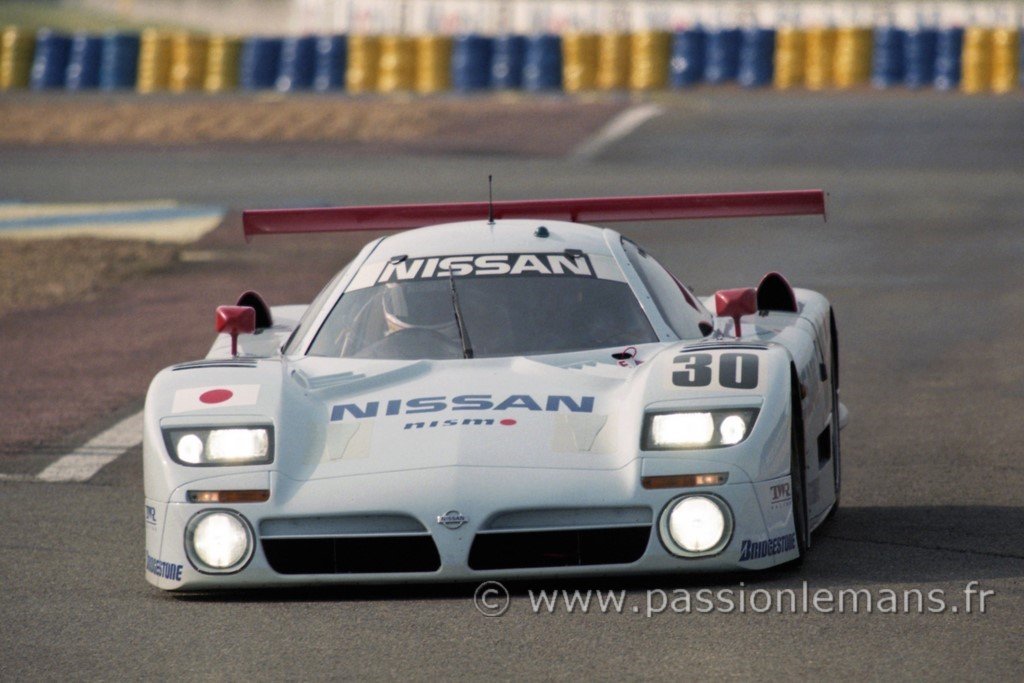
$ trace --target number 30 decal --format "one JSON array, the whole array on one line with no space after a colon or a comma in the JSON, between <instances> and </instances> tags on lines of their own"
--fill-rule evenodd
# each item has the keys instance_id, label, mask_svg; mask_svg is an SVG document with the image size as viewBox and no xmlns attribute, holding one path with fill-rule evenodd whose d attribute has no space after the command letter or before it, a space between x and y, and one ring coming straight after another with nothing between
<instances>
[{"instance_id":1,"label":"number 30 decal","mask_svg":"<svg viewBox=\"0 0 1024 683\"><path fill-rule=\"evenodd\" d=\"M718 380L722 387L738 389L755 389L758 383L758 356L754 354L740 353L724 353L719 357ZM711 385L713 355L703 353L678 355L674 360L676 367L672 375L673 385L685 387L702 387Z\"/></svg>"}]
</instances>

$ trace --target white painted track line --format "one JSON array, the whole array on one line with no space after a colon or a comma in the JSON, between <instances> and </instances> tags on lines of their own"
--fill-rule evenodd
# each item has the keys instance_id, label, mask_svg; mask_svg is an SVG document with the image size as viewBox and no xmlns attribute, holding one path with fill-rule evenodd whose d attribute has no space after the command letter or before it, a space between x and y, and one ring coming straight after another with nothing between
<instances>
[{"instance_id":1,"label":"white painted track line","mask_svg":"<svg viewBox=\"0 0 1024 683\"><path fill-rule=\"evenodd\" d=\"M141 443L142 437L143 415L141 411L116 424L73 451L63 456L43 470L35 479L46 482L84 482L93 477L100 469L114 460L129 449Z\"/></svg>"},{"instance_id":2,"label":"white painted track line","mask_svg":"<svg viewBox=\"0 0 1024 683\"><path fill-rule=\"evenodd\" d=\"M650 103L634 106L622 112L606 124L599 132L576 148L570 158L577 161L588 161L592 160L609 146L629 135L647 121L662 114L664 110L660 105Z\"/></svg>"}]
</instances>

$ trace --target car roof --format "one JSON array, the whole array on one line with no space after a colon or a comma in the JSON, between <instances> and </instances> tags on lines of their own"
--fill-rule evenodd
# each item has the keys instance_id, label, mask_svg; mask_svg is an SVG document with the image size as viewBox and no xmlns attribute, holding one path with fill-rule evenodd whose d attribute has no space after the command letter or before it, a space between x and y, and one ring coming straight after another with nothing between
<instances>
[{"instance_id":1,"label":"car roof","mask_svg":"<svg viewBox=\"0 0 1024 683\"><path fill-rule=\"evenodd\" d=\"M493 224L485 220L444 224L416 229L386 237L379 243L368 258L368 263L403 255L412 257L472 254L561 252L567 249L578 249L587 254L611 256L605 237L606 229L563 221L536 219L495 220ZM542 226L547 229L548 237L538 236L538 229Z\"/></svg>"}]
</instances>

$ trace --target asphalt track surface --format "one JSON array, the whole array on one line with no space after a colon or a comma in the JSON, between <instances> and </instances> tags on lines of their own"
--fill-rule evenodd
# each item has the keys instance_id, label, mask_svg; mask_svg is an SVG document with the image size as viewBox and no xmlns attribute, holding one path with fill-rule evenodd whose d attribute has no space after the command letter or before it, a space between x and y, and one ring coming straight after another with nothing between
<instances>
[{"instance_id":1,"label":"asphalt track surface","mask_svg":"<svg viewBox=\"0 0 1024 683\"><path fill-rule=\"evenodd\" d=\"M174 198L234 207L481 199L490 172L499 198L824 187L830 192L829 221L786 219L622 226L700 292L752 284L771 268L833 299L842 345L842 395L853 416L843 435L844 507L818 535L802 569L739 576L690 576L513 585L511 609L501 618L485 618L473 608L473 585L267 592L182 598L160 593L144 583L141 466L138 448L119 458L86 484L0 483L0 679L136 679L455 678L729 678L1019 679L1024 668L1024 457L1024 234L1024 100L914 95L785 96L723 92L664 101L665 113L584 163L570 159L476 154L414 156L349 153L342 149L6 150L0 169L0 199L57 201ZM193 248L193 260L90 304L0 320L5 384L4 412L19 416L7 423L0 472L37 472L66 445L75 445L139 408L152 366L202 355L209 341L212 308L247 287L261 289L274 304L311 295L363 239L288 238L245 247L236 216ZM748 589L808 589L941 590L960 611L937 614L645 614L647 590ZM532 613L526 591L545 587L628 589L625 614ZM85 404L71 417L41 412L24 373L37 374L52 396ZM973 580L991 592L984 613L965 613L964 587ZM48 357L42 339L71 339Z\"/></svg>"}]
</instances>

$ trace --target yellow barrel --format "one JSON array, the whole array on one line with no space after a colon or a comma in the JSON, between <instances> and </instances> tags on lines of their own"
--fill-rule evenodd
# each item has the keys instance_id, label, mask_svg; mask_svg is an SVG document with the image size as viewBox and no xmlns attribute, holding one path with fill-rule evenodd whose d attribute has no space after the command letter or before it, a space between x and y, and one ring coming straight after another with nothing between
<instances>
[{"instance_id":1,"label":"yellow barrel","mask_svg":"<svg viewBox=\"0 0 1024 683\"><path fill-rule=\"evenodd\" d=\"M985 92L990 88L992 80L992 57L993 33L992 29L976 26L972 26L965 29L962 50L962 62L961 91L971 94Z\"/></svg>"},{"instance_id":2,"label":"yellow barrel","mask_svg":"<svg viewBox=\"0 0 1024 683\"><path fill-rule=\"evenodd\" d=\"M563 77L563 88L565 92L577 92L595 89L598 65L598 38L595 34L583 33L567 33L562 35Z\"/></svg>"},{"instance_id":3,"label":"yellow barrel","mask_svg":"<svg viewBox=\"0 0 1024 683\"><path fill-rule=\"evenodd\" d=\"M171 60L171 36L159 32L153 29L147 29L142 32L140 39L140 48L138 68L137 91L141 93L150 93L167 89L170 80Z\"/></svg>"},{"instance_id":4,"label":"yellow barrel","mask_svg":"<svg viewBox=\"0 0 1024 683\"><path fill-rule=\"evenodd\" d=\"M404 91L410 91L414 89L416 72L415 63L415 44L413 38L405 36L392 35L381 37L381 44L378 87L378 91L386 93Z\"/></svg>"},{"instance_id":5,"label":"yellow barrel","mask_svg":"<svg viewBox=\"0 0 1024 683\"><path fill-rule=\"evenodd\" d=\"M775 61L773 82L776 89L789 89L803 86L805 78L806 48L806 35L803 30L791 27L781 27L777 31L774 57Z\"/></svg>"},{"instance_id":6,"label":"yellow barrel","mask_svg":"<svg viewBox=\"0 0 1024 683\"><path fill-rule=\"evenodd\" d=\"M169 89L174 92L182 92L201 89L204 83L206 71L206 61L208 40L204 37L186 33L179 33L172 36L171 51L171 67Z\"/></svg>"},{"instance_id":7,"label":"yellow barrel","mask_svg":"<svg viewBox=\"0 0 1024 683\"><path fill-rule=\"evenodd\" d=\"M4 28L0 37L0 90L7 90L28 87L29 83L35 43L34 35L13 26Z\"/></svg>"},{"instance_id":8,"label":"yellow barrel","mask_svg":"<svg viewBox=\"0 0 1024 683\"><path fill-rule=\"evenodd\" d=\"M348 59L346 71L346 90L351 93L362 93L375 91L378 83L380 57L381 53L381 40L380 36L362 35L349 35L348 40Z\"/></svg>"},{"instance_id":9,"label":"yellow barrel","mask_svg":"<svg viewBox=\"0 0 1024 683\"><path fill-rule=\"evenodd\" d=\"M820 27L807 29L806 42L805 82L807 88L811 90L821 90L832 86L833 61L835 49L836 35L835 29Z\"/></svg>"},{"instance_id":10,"label":"yellow barrel","mask_svg":"<svg viewBox=\"0 0 1024 683\"><path fill-rule=\"evenodd\" d=\"M992 90L996 93L1003 94L1016 91L1019 86L1020 50L1020 35L1016 29L1008 28L996 28L992 34Z\"/></svg>"},{"instance_id":11,"label":"yellow barrel","mask_svg":"<svg viewBox=\"0 0 1024 683\"><path fill-rule=\"evenodd\" d=\"M415 42L415 88L418 93L428 94L446 91L451 88L451 73L452 39L447 36L419 36Z\"/></svg>"},{"instance_id":12,"label":"yellow barrel","mask_svg":"<svg viewBox=\"0 0 1024 683\"><path fill-rule=\"evenodd\" d=\"M870 80L871 72L872 48L873 37L871 28L849 27L839 28L836 34L833 67L833 80L836 87L844 89L867 84Z\"/></svg>"},{"instance_id":13,"label":"yellow barrel","mask_svg":"<svg viewBox=\"0 0 1024 683\"><path fill-rule=\"evenodd\" d=\"M668 81L670 46L670 34L662 31L644 31L632 34L630 48L630 73L629 86L634 90L652 90L666 88Z\"/></svg>"},{"instance_id":14,"label":"yellow barrel","mask_svg":"<svg viewBox=\"0 0 1024 683\"><path fill-rule=\"evenodd\" d=\"M628 34L616 33L606 33L598 36L597 43L597 71L595 79L595 86L600 90L619 90L626 89L629 85L630 71L630 38Z\"/></svg>"},{"instance_id":15,"label":"yellow barrel","mask_svg":"<svg viewBox=\"0 0 1024 683\"><path fill-rule=\"evenodd\" d=\"M241 42L239 38L216 35L209 38L203 89L209 92L220 92L237 88L238 84L241 46Z\"/></svg>"}]
</instances>

